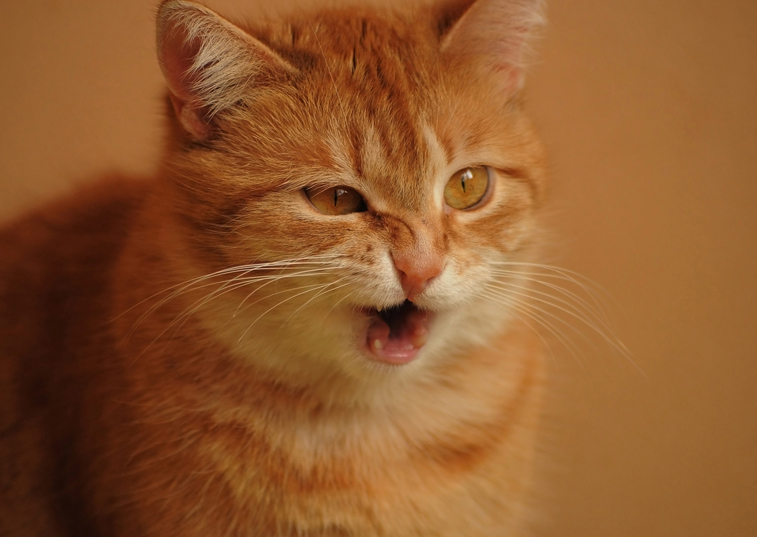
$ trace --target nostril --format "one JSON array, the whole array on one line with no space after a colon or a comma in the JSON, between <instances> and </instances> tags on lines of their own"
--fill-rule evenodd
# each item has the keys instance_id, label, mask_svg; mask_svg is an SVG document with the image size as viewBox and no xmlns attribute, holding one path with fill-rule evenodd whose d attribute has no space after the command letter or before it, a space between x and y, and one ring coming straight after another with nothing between
<instances>
[{"instance_id":1,"label":"nostril","mask_svg":"<svg viewBox=\"0 0 757 537\"><path fill-rule=\"evenodd\" d=\"M409 262L404 262L399 260L395 260L395 265L399 271L400 281L404 292L408 299L413 301L416 296L422 293L433 279L441 274L443 267L441 260L434 259L426 260L416 260Z\"/></svg>"},{"instance_id":2,"label":"nostril","mask_svg":"<svg viewBox=\"0 0 757 537\"><path fill-rule=\"evenodd\" d=\"M408 274L402 271L400 276L403 287L412 287L421 290L425 289L429 282L434 276L428 276L421 274Z\"/></svg>"}]
</instances>

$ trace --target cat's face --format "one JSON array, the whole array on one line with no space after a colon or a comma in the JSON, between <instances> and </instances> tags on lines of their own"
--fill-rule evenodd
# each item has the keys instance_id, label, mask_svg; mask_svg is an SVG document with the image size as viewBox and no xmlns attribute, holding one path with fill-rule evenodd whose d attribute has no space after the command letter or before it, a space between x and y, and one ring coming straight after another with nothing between
<instances>
[{"instance_id":1,"label":"cat's face","mask_svg":"<svg viewBox=\"0 0 757 537\"><path fill-rule=\"evenodd\" d=\"M486 342L518 309L493 298L502 284L501 264L525 256L534 231L533 212L541 197L543 169L541 149L519 107L510 77L487 64L446 50L445 36L426 12L415 18L342 11L250 32L265 42L259 83L239 91L233 103L209 120L207 104L200 114L182 116L182 105L174 95L176 141L167 162L176 198L175 207L201 273L241 266L226 276L224 291L207 303L206 320L243 355L261 356L266 365L295 372L319 363L328 371L340 370L359 375L378 369L416 368Z\"/></svg>"}]
</instances>

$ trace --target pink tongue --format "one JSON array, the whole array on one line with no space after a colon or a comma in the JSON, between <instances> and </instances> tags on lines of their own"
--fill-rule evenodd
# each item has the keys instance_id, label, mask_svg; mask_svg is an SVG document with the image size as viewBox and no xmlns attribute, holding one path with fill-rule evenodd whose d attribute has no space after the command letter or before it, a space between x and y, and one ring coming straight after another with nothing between
<instances>
[{"instance_id":1,"label":"pink tongue","mask_svg":"<svg viewBox=\"0 0 757 537\"><path fill-rule=\"evenodd\" d=\"M428 334L428 314L419 310L413 310L407 313L393 332L385 321L380 318L375 319L368 329L367 334L368 347L377 360L390 364L403 364L408 363L414 359L420 349L426 342Z\"/></svg>"}]
</instances>

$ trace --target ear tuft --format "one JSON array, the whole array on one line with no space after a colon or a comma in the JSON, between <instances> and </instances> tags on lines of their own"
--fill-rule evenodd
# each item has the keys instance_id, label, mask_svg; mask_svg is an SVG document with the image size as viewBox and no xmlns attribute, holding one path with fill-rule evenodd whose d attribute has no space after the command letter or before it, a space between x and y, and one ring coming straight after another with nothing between
<instances>
[{"instance_id":1,"label":"ear tuft","mask_svg":"<svg viewBox=\"0 0 757 537\"><path fill-rule=\"evenodd\" d=\"M241 101L248 90L253 86L262 84L283 74L295 72L295 68L266 46L230 22L224 19L208 8L187 0L168 0L160 6L157 19L157 45L159 61L170 90L172 102L178 118L183 127L197 138L205 139L210 131L210 123L215 115Z\"/></svg>"},{"instance_id":2,"label":"ear tuft","mask_svg":"<svg viewBox=\"0 0 757 537\"><path fill-rule=\"evenodd\" d=\"M512 94L516 93L522 88L531 51L531 44L539 30L546 22L544 0L453 0L442 14L440 28L448 28L442 37L441 48L444 53L477 63L483 67L502 74L506 91Z\"/></svg>"}]
</instances>

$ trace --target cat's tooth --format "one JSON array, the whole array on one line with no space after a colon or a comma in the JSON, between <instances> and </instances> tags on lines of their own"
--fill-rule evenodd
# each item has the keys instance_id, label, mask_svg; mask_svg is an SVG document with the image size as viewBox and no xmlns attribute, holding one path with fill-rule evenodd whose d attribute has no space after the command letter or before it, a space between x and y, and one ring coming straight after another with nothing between
<instances>
[{"instance_id":1,"label":"cat's tooth","mask_svg":"<svg viewBox=\"0 0 757 537\"><path fill-rule=\"evenodd\" d=\"M374 339L371 343L371 345L374 350L379 351L383 349L383 344L380 339Z\"/></svg>"},{"instance_id":2,"label":"cat's tooth","mask_svg":"<svg viewBox=\"0 0 757 537\"><path fill-rule=\"evenodd\" d=\"M421 348L427 343L428 339L428 330L424 327L418 327L414 332L411 341L415 348Z\"/></svg>"},{"instance_id":3,"label":"cat's tooth","mask_svg":"<svg viewBox=\"0 0 757 537\"><path fill-rule=\"evenodd\" d=\"M379 306L378 305L377 310L379 313L383 311L383 306Z\"/></svg>"}]
</instances>

